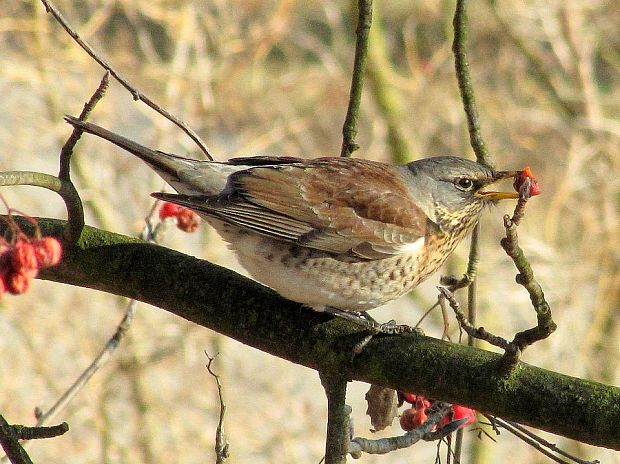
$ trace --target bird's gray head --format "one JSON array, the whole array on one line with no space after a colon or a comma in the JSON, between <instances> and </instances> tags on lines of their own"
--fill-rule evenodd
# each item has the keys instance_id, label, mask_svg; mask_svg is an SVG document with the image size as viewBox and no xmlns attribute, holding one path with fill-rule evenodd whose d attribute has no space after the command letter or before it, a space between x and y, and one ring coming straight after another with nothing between
<instances>
[{"instance_id":1,"label":"bird's gray head","mask_svg":"<svg viewBox=\"0 0 620 464\"><path fill-rule=\"evenodd\" d=\"M412 195L430 219L446 232L456 228L464 227L468 229L475 224L484 206L502 199L518 198L518 193L512 192L486 191L485 188L499 180L515 176L516 171L494 171L476 162L462 158L447 156L417 160L406 165L406 177Z\"/></svg>"}]
</instances>

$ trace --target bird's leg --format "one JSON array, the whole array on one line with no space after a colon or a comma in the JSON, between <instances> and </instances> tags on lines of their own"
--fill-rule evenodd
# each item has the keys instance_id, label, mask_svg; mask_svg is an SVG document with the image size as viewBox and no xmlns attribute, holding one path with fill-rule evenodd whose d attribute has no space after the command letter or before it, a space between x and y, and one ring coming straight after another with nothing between
<instances>
[{"instance_id":1,"label":"bird's leg","mask_svg":"<svg viewBox=\"0 0 620 464\"><path fill-rule=\"evenodd\" d=\"M327 313L350 321L370 331L374 335L381 333L390 335L408 333L415 333L420 334L422 330L410 326L397 324L392 320L385 323L380 323L371 317L367 312L349 311L342 310L334 307L326 306L322 310Z\"/></svg>"},{"instance_id":2,"label":"bird's leg","mask_svg":"<svg viewBox=\"0 0 620 464\"><path fill-rule=\"evenodd\" d=\"M351 363L356 355L360 354L364 348L372 339L376 334L384 334L393 335L409 333L424 335L423 331L420 328L397 324L392 320L385 323L379 323L366 312L350 311L346 311L335 307L325 306L321 310L336 317L348 320L369 331L368 335L354 345L351 355Z\"/></svg>"},{"instance_id":3,"label":"bird's leg","mask_svg":"<svg viewBox=\"0 0 620 464\"><path fill-rule=\"evenodd\" d=\"M459 289L468 287L473 281L475 277L475 273L469 273L469 269L468 271L459 278L459 277L453 275L441 276L440 280L440 284L448 288L452 294Z\"/></svg>"}]
</instances>

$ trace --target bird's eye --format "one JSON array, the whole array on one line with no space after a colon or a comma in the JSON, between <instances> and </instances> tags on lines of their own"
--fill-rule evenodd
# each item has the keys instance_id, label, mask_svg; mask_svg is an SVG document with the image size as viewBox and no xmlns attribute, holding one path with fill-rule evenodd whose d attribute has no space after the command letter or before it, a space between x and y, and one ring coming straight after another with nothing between
<instances>
[{"instance_id":1,"label":"bird's eye","mask_svg":"<svg viewBox=\"0 0 620 464\"><path fill-rule=\"evenodd\" d=\"M456 187L464 191L469 191L473 189L474 185L474 181L472 179L465 177L461 177L463 178L458 178L455 182Z\"/></svg>"}]
</instances>

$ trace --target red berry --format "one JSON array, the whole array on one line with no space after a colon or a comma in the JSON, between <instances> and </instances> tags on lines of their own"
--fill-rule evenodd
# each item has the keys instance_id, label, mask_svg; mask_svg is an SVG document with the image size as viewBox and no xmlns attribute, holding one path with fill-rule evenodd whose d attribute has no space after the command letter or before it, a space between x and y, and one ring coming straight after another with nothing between
<instances>
[{"instance_id":1,"label":"red berry","mask_svg":"<svg viewBox=\"0 0 620 464\"><path fill-rule=\"evenodd\" d=\"M428 399L420 395L418 395L417 400L415 405L417 409L421 409L424 410L430 407L432 402Z\"/></svg>"},{"instance_id":2,"label":"red berry","mask_svg":"<svg viewBox=\"0 0 620 464\"><path fill-rule=\"evenodd\" d=\"M438 430L442 428L451 422L460 419L467 418L466 422L463 423L459 428L463 427L474 422L476 419L476 411L472 409L465 406L457 405L453 405L450 412L443 417L440 421L437 426Z\"/></svg>"},{"instance_id":3,"label":"red berry","mask_svg":"<svg viewBox=\"0 0 620 464\"><path fill-rule=\"evenodd\" d=\"M453 405L452 409L453 413L452 416L452 420L457 420L467 418L467 421L462 425L464 426L474 422L476 419L476 410L472 409L465 406L457 405Z\"/></svg>"},{"instance_id":4,"label":"red berry","mask_svg":"<svg viewBox=\"0 0 620 464\"><path fill-rule=\"evenodd\" d=\"M160 208L159 213L159 217L162 221L168 218L177 216L183 208L176 204L168 202L164 202Z\"/></svg>"},{"instance_id":5,"label":"red berry","mask_svg":"<svg viewBox=\"0 0 620 464\"><path fill-rule=\"evenodd\" d=\"M183 208L177 215L177 227L184 232L191 233L195 232L201 223L201 219L199 215L193 211L187 208Z\"/></svg>"},{"instance_id":6,"label":"red berry","mask_svg":"<svg viewBox=\"0 0 620 464\"><path fill-rule=\"evenodd\" d=\"M62 255L62 247L59 241L53 237L44 237L41 239L33 242L37 262L40 268L44 268L53 266L59 263Z\"/></svg>"},{"instance_id":7,"label":"red berry","mask_svg":"<svg viewBox=\"0 0 620 464\"><path fill-rule=\"evenodd\" d=\"M414 429L418 427L422 424L427 421L427 416L424 410L421 409L417 410L413 408L409 408L402 412L400 419L400 424L401 428L405 431L409 431Z\"/></svg>"},{"instance_id":8,"label":"red berry","mask_svg":"<svg viewBox=\"0 0 620 464\"><path fill-rule=\"evenodd\" d=\"M538 183L529 166L527 166L516 175L513 185L514 189L518 192L523 184L528 177L530 181L529 196L535 196L543 193Z\"/></svg>"},{"instance_id":9,"label":"red berry","mask_svg":"<svg viewBox=\"0 0 620 464\"><path fill-rule=\"evenodd\" d=\"M417 395L413 393L407 392L402 392L402 395L405 401L406 401L413 405L414 404L416 403L417 399Z\"/></svg>"},{"instance_id":10,"label":"red berry","mask_svg":"<svg viewBox=\"0 0 620 464\"><path fill-rule=\"evenodd\" d=\"M0 296L5 292L7 291L7 287L6 283L5 276L4 274L0 273Z\"/></svg>"},{"instance_id":11,"label":"red berry","mask_svg":"<svg viewBox=\"0 0 620 464\"><path fill-rule=\"evenodd\" d=\"M15 272L8 275L7 284L7 288L10 293L15 295L24 293L28 291L30 284L31 280L30 276L20 272Z\"/></svg>"},{"instance_id":12,"label":"red berry","mask_svg":"<svg viewBox=\"0 0 620 464\"><path fill-rule=\"evenodd\" d=\"M20 273L29 275L33 277L37 274L39 267L34 245L27 241L18 241L13 248L9 251L11 258L11 263L15 273Z\"/></svg>"}]
</instances>

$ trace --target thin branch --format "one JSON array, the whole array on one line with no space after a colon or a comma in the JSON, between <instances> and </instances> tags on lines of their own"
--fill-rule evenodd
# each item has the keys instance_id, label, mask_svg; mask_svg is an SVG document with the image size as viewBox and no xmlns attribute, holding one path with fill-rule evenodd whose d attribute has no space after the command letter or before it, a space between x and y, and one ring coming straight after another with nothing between
<instances>
[{"instance_id":1,"label":"thin branch","mask_svg":"<svg viewBox=\"0 0 620 464\"><path fill-rule=\"evenodd\" d=\"M45 424L56 414L67 406L76 396L99 369L106 364L116 350L129 329L134 316L137 304L137 300L131 300L127 306L126 312L123 318L112 337L108 341L97 357L91 363L80 375L75 381L46 412L39 412L37 415L37 426Z\"/></svg>"},{"instance_id":2,"label":"thin branch","mask_svg":"<svg viewBox=\"0 0 620 464\"><path fill-rule=\"evenodd\" d=\"M68 22L50 0L41 0L46 9L81 48L85 51L102 67L107 71L124 87L132 94L133 99L141 101L149 107L169 120L184 131L199 147L209 160L214 160L205 143L188 125L171 114L166 110L158 105L137 89L126 79L122 76L105 60L85 41L79 35L69 24Z\"/></svg>"},{"instance_id":3,"label":"thin branch","mask_svg":"<svg viewBox=\"0 0 620 464\"><path fill-rule=\"evenodd\" d=\"M67 209L75 210L75 214L69 214L69 218L66 233L67 240L74 242L78 240L80 236L85 223L84 217L83 206L80 198L70 176L70 163L74 148L82 133L79 129L74 128L70 136L61 149L59 163L59 178L72 193L69 200L72 204L70 209L68 204ZM104 96L109 84L109 72L106 71L98 87L85 105L80 115L80 119L85 119Z\"/></svg>"},{"instance_id":4,"label":"thin branch","mask_svg":"<svg viewBox=\"0 0 620 464\"><path fill-rule=\"evenodd\" d=\"M456 75L463 104L467 119L471 145L476 155L477 161L485 166L492 167L489 158L489 154L481 133L480 125L473 87L469 70L469 65L467 53L467 37L468 31L467 0L457 0L455 13L453 21L454 35L453 47L452 48L455 58L455 63Z\"/></svg>"},{"instance_id":5,"label":"thin branch","mask_svg":"<svg viewBox=\"0 0 620 464\"><path fill-rule=\"evenodd\" d=\"M465 317L452 293L451 289L439 288L443 298L448 301L455 314L461 326L469 336L484 340L505 350L502 360L503 369L508 372L516 365L523 350L528 346L547 337L556 330L557 326L552 319L551 310L545 299L542 289L534 277L530 264L518 244L517 227L524 215L526 205L529 198L531 183L527 177L519 189L519 198L512 217L506 215L503 220L506 231L506 237L501 240L501 245L513 261L519 272L516 278L517 283L525 287L529 294L533 306L537 314L537 326L517 333L511 342L501 337L491 334L482 327L476 327L473 321Z\"/></svg>"},{"instance_id":6,"label":"thin branch","mask_svg":"<svg viewBox=\"0 0 620 464\"><path fill-rule=\"evenodd\" d=\"M511 353L506 352L503 360L507 368L515 365L522 351L528 346L547 337L556 330L557 326L553 320L550 307L546 300L541 286L535 279L533 271L518 242L517 226L524 214L524 209L529 197L529 179L527 179L519 189L520 196L512 218L504 215L504 224L507 236L499 242L507 255L512 259L519 273L515 280L527 290L537 316L537 326L533 328L517 333L511 343L516 349Z\"/></svg>"},{"instance_id":7,"label":"thin branch","mask_svg":"<svg viewBox=\"0 0 620 464\"><path fill-rule=\"evenodd\" d=\"M0 417L0 444L6 454L6 456L12 464L33 464L30 458L19 442L18 437L17 437L13 428L1 414Z\"/></svg>"},{"instance_id":8,"label":"thin branch","mask_svg":"<svg viewBox=\"0 0 620 464\"><path fill-rule=\"evenodd\" d=\"M578 464L599 464L598 460L592 461L584 460L558 448L555 444L551 443L539 436L528 430L520 424L502 419L494 416L485 414L485 416L491 423L495 427L501 427L511 433L554 461L563 464L568 464L568 462L551 453L554 452Z\"/></svg>"},{"instance_id":9,"label":"thin branch","mask_svg":"<svg viewBox=\"0 0 620 464\"><path fill-rule=\"evenodd\" d=\"M474 338L483 340L508 352L514 351L514 347L505 339L488 332L484 327L475 327L467 318L460 308L460 305L450 290L444 287L437 287L443 298L447 301L453 310L462 329L470 336Z\"/></svg>"},{"instance_id":10,"label":"thin branch","mask_svg":"<svg viewBox=\"0 0 620 464\"><path fill-rule=\"evenodd\" d=\"M226 411L226 405L223 398L222 385L219 377L212 369L212 364L215 358L210 356L205 350L205 354L208 359L207 369L210 375L215 379L218 392L218 396L220 404L220 411L217 429L216 430L215 450L216 458L216 464L223 464L229 456L229 444L226 438L224 430L224 419Z\"/></svg>"},{"instance_id":11,"label":"thin branch","mask_svg":"<svg viewBox=\"0 0 620 464\"><path fill-rule=\"evenodd\" d=\"M467 274L471 279L471 283L468 288L468 300L467 304L468 310L468 318L471 323L475 325L477 318L477 279L476 281L477 268L479 261L479 250L480 224L479 221L476 225L472 234L468 267ZM475 338L468 335L467 345L472 347L475 346Z\"/></svg>"},{"instance_id":12,"label":"thin branch","mask_svg":"<svg viewBox=\"0 0 620 464\"><path fill-rule=\"evenodd\" d=\"M82 133L80 129L74 127L71 135L61 149L60 158L60 168L58 178L65 180L70 181L70 161L74 148ZM96 105L103 97L109 85L109 71L106 71L98 87L83 108L78 118L85 121Z\"/></svg>"},{"instance_id":13,"label":"thin branch","mask_svg":"<svg viewBox=\"0 0 620 464\"><path fill-rule=\"evenodd\" d=\"M65 422L52 426L38 426L32 427L20 425L11 425L17 438L21 440L29 440L38 439L53 438L62 435L68 431L70 426Z\"/></svg>"},{"instance_id":14,"label":"thin branch","mask_svg":"<svg viewBox=\"0 0 620 464\"><path fill-rule=\"evenodd\" d=\"M358 0L358 23L356 31L356 39L355 54L350 93L348 108L343 128L343 141L341 151L341 156L348 157L359 147L355 141L361 101L368 50L368 41L369 33L372 21L372 0Z\"/></svg>"},{"instance_id":15,"label":"thin branch","mask_svg":"<svg viewBox=\"0 0 620 464\"><path fill-rule=\"evenodd\" d=\"M353 455L360 453L375 454L386 454L393 451L410 447L421 440L428 441L433 441L440 440L451 433L463 424L465 420L458 420L435 432L431 431L436 425L450 410L451 405L443 403L441 403L438 411L431 414L425 422L419 427L406 433L402 436L390 437L372 440L360 437L356 437L352 439L349 445L348 452Z\"/></svg>"}]
</instances>

